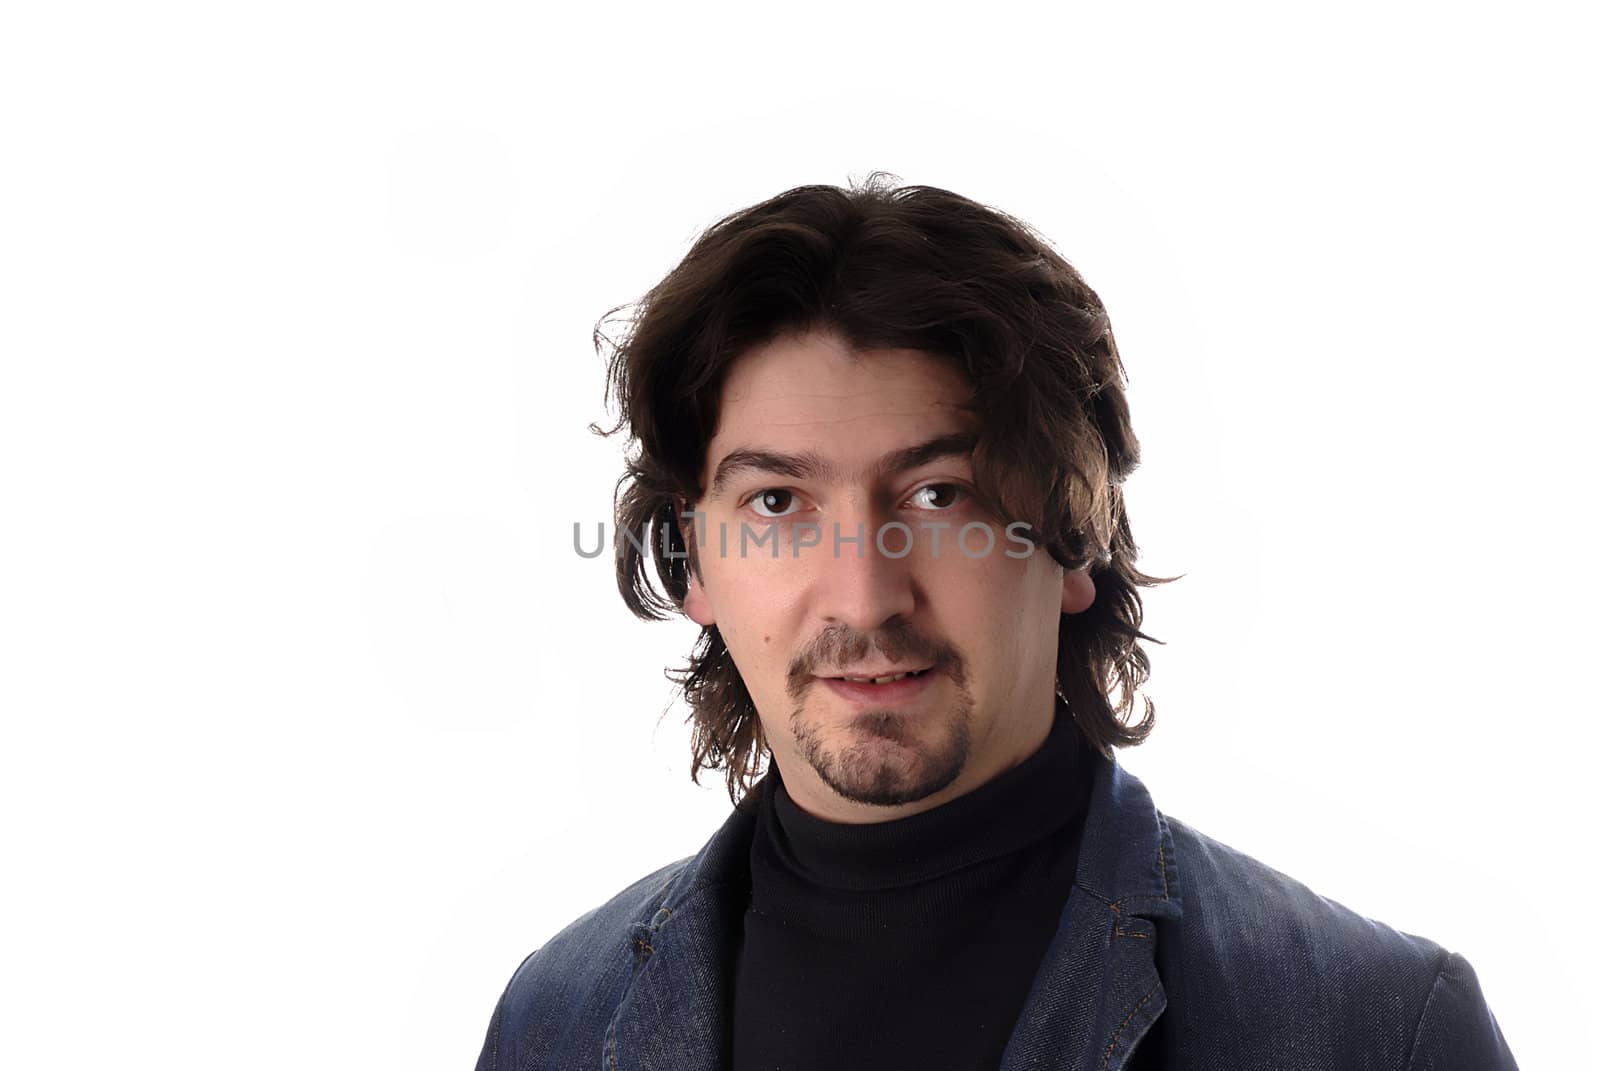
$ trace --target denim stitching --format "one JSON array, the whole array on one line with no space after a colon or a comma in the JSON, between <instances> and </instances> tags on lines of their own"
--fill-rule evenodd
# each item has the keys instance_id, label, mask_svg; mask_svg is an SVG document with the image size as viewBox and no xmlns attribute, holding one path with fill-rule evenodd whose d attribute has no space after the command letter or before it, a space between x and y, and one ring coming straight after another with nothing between
<instances>
[{"instance_id":1,"label":"denim stitching","mask_svg":"<svg viewBox=\"0 0 1600 1071\"><path fill-rule=\"evenodd\" d=\"M1133 1007L1118 1028L1107 1047L1102 1063L1102 1068L1108 1067L1119 1038L1133 1017L1139 1010L1160 988L1159 981L1156 986L1147 992Z\"/></svg>"},{"instance_id":2,"label":"denim stitching","mask_svg":"<svg viewBox=\"0 0 1600 1071\"><path fill-rule=\"evenodd\" d=\"M1116 904L1107 904L1115 917L1113 921L1113 934L1121 936L1145 939L1151 938L1150 934L1131 932L1122 928L1121 921L1122 917L1120 907Z\"/></svg>"},{"instance_id":3,"label":"denim stitching","mask_svg":"<svg viewBox=\"0 0 1600 1071\"><path fill-rule=\"evenodd\" d=\"M1107 903L1126 904L1142 901L1158 904L1167 902L1169 898L1157 895L1138 893L1124 896L1119 898L1115 901L1107 901Z\"/></svg>"},{"instance_id":4,"label":"denim stitching","mask_svg":"<svg viewBox=\"0 0 1600 1071\"><path fill-rule=\"evenodd\" d=\"M1168 836L1164 819L1159 819L1162 831L1162 835L1158 841L1158 863L1163 883L1163 890L1160 896L1149 894L1131 894L1114 901L1107 900L1103 895L1095 893L1083 886L1078 886L1116 911L1123 905L1134 901L1145 900L1157 902L1168 902L1171 898L1168 870L1164 853L1166 840Z\"/></svg>"},{"instance_id":5,"label":"denim stitching","mask_svg":"<svg viewBox=\"0 0 1600 1071\"><path fill-rule=\"evenodd\" d=\"M1170 888L1164 854L1165 841L1169 834L1165 822L1160 822L1161 830L1161 838L1158 844L1158 863L1160 867L1163 881L1163 899L1170 899Z\"/></svg>"},{"instance_id":6,"label":"denim stitching","mask_svg":"<svg viewBox=\"0 0 1600 1071\"><path fill-rule=\"evenodd\" d=\"M650 957L654 955L654 949L645 935L634 934L632 944L635 962L626 992L632 989L633 981ZM616 1023L614 1017L608 1028L603 1047L605 1066L611 1071L616 1071ZM672 913L665 904L682 872L681 868L670 876L658 895L659 904L655 914L667 913L660 922L665 923ZM635 923L636 927L652 932L659 927L660 923L653 925ZM695 892L692 888L688 895L691 900Z\"/></svg>"},{"instance_id":7,"label":"denim stitching","mask_svg":"<svg viewBox=\"0 0 1600 1071\"><path fill-rule=\"evenodd\" d=\"M666 904L670 897L678 878L681 874L681 870L669 876L666 883L657 895L658 903L658 912L666 909Z\"/></svg>"},{"instance_id":8,"label":"denim stitching","mask_svg":"<svg viewBox=\"0 0 1600 1071\"><path fill-rule=\"evenodd\" d=\"M1447 953L1440 965L1418 1018L1405 1067L1408 1071L1414 1064L1423 1026L1427 1019L1427 1015L1444 979L1444 975L1455 953Z\"/></svg>"},{"instance_id":9,"label":"denim stitching","mask_svg":"<svg viewBox=\"0 0 1600 1071\"><path fill-rule=\"evenodd\" d=\"M1094 890L1082 884L1074 883L1074 887L1080 889L1087 895L1106 906L1116 910L1115 904L1103 895Z\"/></svg>"},{"instance_id":10,"label":"denim stitching","mask_svg":"<svg viewBox=\"0 0 1600 1071\"><path fill-rule=\"evenodd\" d=\"M632 989L633 982L649 958L655 954L647 935L635 933L632 943L633 951L637 959L624 996ZM653 933L671 917L672 910L663 902L675 885L678 874L674 874L658 895L662 900L654 915L665 913L660 923L634 923L634 927ZM615 1017L608 1029L604 1045L605 1066L611 1071L616 1071L616 1048ZM685 895L684 907L712 884L692 886Z\"/></svg>"}]
</instances>

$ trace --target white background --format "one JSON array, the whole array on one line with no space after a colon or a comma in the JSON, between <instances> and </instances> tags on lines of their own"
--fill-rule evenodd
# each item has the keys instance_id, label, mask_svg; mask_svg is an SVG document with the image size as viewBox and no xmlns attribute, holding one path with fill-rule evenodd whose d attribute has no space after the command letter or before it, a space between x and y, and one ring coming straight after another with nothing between
<instances>
[{"instance_id":1,"label":"white background","mask_svg":"<svg viewBox=\"0 0 1600 1071\"><path fill-rule=\"evenodd\" d=\"M0 795L4 849L1 1061L8 1067L471 1067L499 990L524 954L628 882L701 846L729 810L718 776L688 782L686 713L661 673L688 654L695 625L635 623L620 604L608 562L572 553L571 524L607 519L620 444L585 429L609 421L589 332L605 310L638 297L722 214L802 182L844 183L878 168L1001 206L1048 234L1106 300L1124 353L1146 463L1127 488L1145 568L1186 578L1146 598L1159 726L1147 746L1120 755L1165 810L1358 910L1467 955L1523 1068L1573 1066L1593 1048L1593 546L1590 536L1596 244L1593 35L1572 8L1447 6L1079 8L805 5L536 12L532 5L322 4L12 5L0 23L0 511Z\"/></svg>"}]
</instances>

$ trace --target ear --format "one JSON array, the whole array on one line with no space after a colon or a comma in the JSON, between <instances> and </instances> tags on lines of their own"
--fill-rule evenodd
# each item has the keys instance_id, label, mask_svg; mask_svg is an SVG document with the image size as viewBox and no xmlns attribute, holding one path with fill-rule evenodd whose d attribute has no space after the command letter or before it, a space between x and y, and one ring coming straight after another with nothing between
<instances>
[{"instance_id":1,"label":"ear","mask_svg":"<svg viewBox=\"0 0 1600 1071\"><path fill-rule=\"evenodd\" d=\"M691 568L688 572L688 589L685 596L683 607L690 619L704 628L715 624L715 617L700 579L695 576L694 572ZM686 547L692 546L695 532L692 526L684 523L688 505L680 496L675 503L680 533L686 541Z\"/></svg>"},{"instance_id":2,"label":"ear","mask_svg":"<svg viewBox=\"0 0 1600 1071\"><path fill-rule=\"evenodd\" d=\"M689 586L683 604L687 617L704 628L715 624L715 617L702 584L690 571Z\"/></svg>"},{"instance_id":3,"label":"ear","mask_svg":"<svg viewBox=\"0 0 1600 1071\"><path fill-rule=\"evenodd\" d=\"M1063 613L1081 613L1094 604L1096 592L1094 583L1086 565L1078 569L1066 571L1063 576L1063 585L1061 607Z\"/></svg>"}]
</instances>

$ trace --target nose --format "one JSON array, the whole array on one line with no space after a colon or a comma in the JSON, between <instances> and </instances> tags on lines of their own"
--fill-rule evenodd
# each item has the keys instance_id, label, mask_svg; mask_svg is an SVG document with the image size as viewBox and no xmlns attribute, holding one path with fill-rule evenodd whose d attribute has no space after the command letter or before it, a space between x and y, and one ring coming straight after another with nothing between
<instances>
[{"instance_id":1,"label":"nose","mask_svg":"<svg viewBox=\"0 0 1600 1071\"><path fill-rule=\"evenodd\" d=\"M838 519L838 543L834 541L832 523L826 524L815 574L815 607L825 624L846 625L859 632L873 632L893 618L911 619L917 602L917 550L914 532L898 524L881 530L880 524L887 523L864 512Z\"/></svg>"}]
</instances>

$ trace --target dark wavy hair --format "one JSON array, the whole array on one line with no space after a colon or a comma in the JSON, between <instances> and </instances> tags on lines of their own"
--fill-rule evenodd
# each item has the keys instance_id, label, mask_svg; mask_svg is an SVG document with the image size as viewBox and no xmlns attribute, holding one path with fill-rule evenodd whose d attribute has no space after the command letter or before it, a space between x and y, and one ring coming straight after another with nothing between
<instances>
[{"instance_id":1,"label":"dark wavy hair","mask_svg":"<svg viewBox=\"0 0 1600 1071\"><path fill-rule=\"evenodd\" d=\"M790 333L830 330L855 348L910 348L958 362L972 386L980 426L971 464L977 489L1002 516L1031 523L1030 536L1068 570L1088 565L1097 593L1090 609L1059 620L1057 687L1085 738L1102 753L1143 742L1154 727L1154 703L1144 697L1142 718L1132 723L1135 698L1149 671L1139 589L1172 580L1141 573L1120 488L1140 457L1123 388L1125 372L1099 297L1045 239L1018 219L938 187L900 185L894 177L875 172L859 185L804 185L727 216L703 232L681 262L636 303L610 310L594 329L595 347L607 363L606 400L615 397L620 417L603 437L628 429L627 463L614 497L617 534L615 557L617 584L630 611L647 621L681 612L696 559L678 522L678 501L699 502L706 447L716 431L721 385L731 364L750 349ZM737 804L760 774L767 745L752 699L716 626L706 626L685 668L666 671L692 708L692 781L706 768L725 770L729 797ZM663 592L647 573L646 544Z\"/></svg>"}]
</instances>

